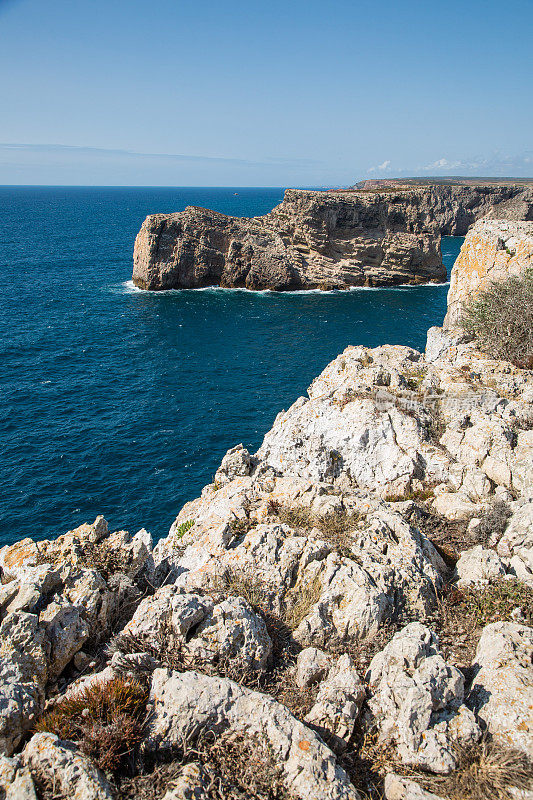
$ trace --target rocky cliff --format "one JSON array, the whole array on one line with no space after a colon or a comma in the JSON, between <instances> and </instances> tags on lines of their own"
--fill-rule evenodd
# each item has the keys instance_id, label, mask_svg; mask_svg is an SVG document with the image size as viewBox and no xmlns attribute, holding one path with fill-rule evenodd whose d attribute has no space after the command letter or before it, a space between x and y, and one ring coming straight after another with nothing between
<instances>
[{"instance_id":1,"label":"rocky cliff","mask_svg":"<svg viewBox=\"0 0 533 800\"><path fill-rule=\"evenodd\" d=\"M149 216L143 224L135 242L133 280L138 287L146 289L197 288L213 285L254 289L290 290L315 288L342 289L363 285L380 286L447 280L440 253L440 234L464 235L471 224L481 216L498 214L507 218L533 219L533 190L512 185L450 186L428 186L388 187L355 191L331 192L288 190L282 203L266 216L249 219L229 217L209 210L192 207L175 214Z\"/></svg>"},{"instance_id":2,"label":"rocky cliff","mask_svg":"<svg viewBox=\"0 0 533 800\"><path fill-rule=\"evenodd\" d=\"M533 267L533 222L512 222L505 220L481 220L472 227L465 240L453 269L448 296L448 309L444 324L445 328L452 328L460 323L462 309L487 283L499 281L510 275L518 276Z\"/></svg>"},{"instance_id":3,"label":"rocky cliff","mask_svg":"<svg viewBox=\"0 0 533 800\"><path fill-rule=\"evenodd\" d=\"M212 483L181 509L166 538L154 545L147 531L111 533L103 517L51 541L25 540L0 549L0 796L8 798L69 797L97 800L148 797L158 800L248 798L286 800L445 800L531 796L533 732L533 373L482 354L458 329L430 328L425 354L403 346L348 347L313 381L306 394L279 415L255 455L239 444L226 453Z\"/></svg>"}]
</instances>

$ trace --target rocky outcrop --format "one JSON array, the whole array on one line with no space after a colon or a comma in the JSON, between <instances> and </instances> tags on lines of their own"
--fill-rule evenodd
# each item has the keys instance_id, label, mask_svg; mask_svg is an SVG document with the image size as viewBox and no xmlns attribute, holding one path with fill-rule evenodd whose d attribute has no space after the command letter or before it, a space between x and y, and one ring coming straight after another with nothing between
<instances>
[{"instance_id":1,"label":"rocky outcrop","mask_svg":"<svg viewBox=\"0 0 533 800\"><path fill-rule=\"evenodd\" d=\"M528 757L533 749L531 720L533 628L528 625L533 577L533 373L482 354L460 329L430 328L425 354L402 346L349 347L314 380L306 395L280 414L254 455L240 445L229 449L210 484L180 511L167 536L153 547L149 533L110 532L102 516L52 541L25 540L0 550L0 796L30 800L52 790L60 795L101 800L119 797L125 757L135 780L151 780L144 770L151 765L159 782L170 762L176 768L157 796L169 800L211 797L210 789L251 771L271 776L290 799L353 800L379 792L390 800L440 800L424 788L430 773L439 793L463 766L461 752L484 760L487 740L505 749L499 763L518 764L521 775L505 774L510 796L527 798ZM479 638L475 655L457 655L453 641ZM95 755L102 746L117 754L118 763ZM463 609L452 626L455 603Z\"/></svg>"},{"instance_id":2,"label":"rocky outcrop","mask_svg":"<svg viewBox=\"0 0 533 800\"><path fill-rule=\"evenodd\" d=\"M463 235L479 217L499 215L509 219L533 219L533 189L522 186L497 184L474 186L411 185L336 192L287 190L283 202L266 215L251 219L230 217L213 211L191 207L180 213L150 215L144 222L135 242L133 281L141 289L199 288L214 285L262 290L345 289L356 286L381 286L446 281L440 253L440 234Z\"/></svg>"},{"instance_id":3,"label":"rocky outcrop","mask_svg":"<svg viewBox=\"0 0 533 800\"><path fill-rule=\"evenodd\" d=\"M441 263L439 237L434 228L425 227L423 214L417 209L418 193L405 197L400 193L395 200L386 196L356 193L339 196L322 192L288 190L282 203L266 216L250 219L232 218L209 210L191 207L177 214L148 216L142 226L135 243L133 282L142 289L197 288L214 285L262 290L345 289L356 286L373 286L446 281L446 272Z\"/></svg>"},{"instance_id":4,"label":"rocky outcrop","mask_svg":"<svg viewBox=\"0 0 533 800\"><path fill-rule=\"evenodd\" d=\"M533 267L533 222L512 222L499 219L497 220L482 220L476 223L468 233L452 271L448 300L448 308L444 325L448 330L460 324L462 311L466 305L483 287L511 276L518 276Z\"/></svg>"}]
</instances>

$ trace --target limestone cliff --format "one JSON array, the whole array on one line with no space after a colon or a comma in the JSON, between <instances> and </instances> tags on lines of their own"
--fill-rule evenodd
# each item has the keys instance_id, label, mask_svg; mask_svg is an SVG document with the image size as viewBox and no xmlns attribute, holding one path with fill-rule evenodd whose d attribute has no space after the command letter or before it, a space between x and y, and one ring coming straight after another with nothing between
<instances>
[{"instance_id":1,"label":"limestone cliff","mask_svg":"<svg viewBox=\"0 0 533 800\"><path fill-rule=\"evenodd\" d=\"M519 275L525 271L533 268L533 222L515 222L503 220L486 220L476 222L468 234L453 268L448 296L448 309L444 324L447 329L459 324L462 310L466 303L490 282L495 282L511 275Z\"/></svg>"},{"instance_id":2,"label":"limestone cliff","mask_svg":"<svg viewBox=\"0 0 533 800\"><path fill-rule=\"evenodd\" d=\"M441 262L438 232L425 226L425 212L418 214L418 192L398 193L395 197L372 193L349 193L341 195L323 192L288 190L282 203L267 215L251 219L233 218L208 210L190 207L181 213L149 216L142 226L135 243L133 282L144 289L195 288L212 285L281 290L320 288L341 289L364 285L373 286L445 281L446 273Z\"/></svg>"},{"instance_id":3,"label":"limestone cliff","mask_svg":"<svg viewBox=\"0 0 533 800\"><path fill-rule=\"evenodd\" d=\"M363 285L378 286L446 281L440 253L440 234L464 235L471 224L481 216L495 215L516 219L533 219L533 191L521 185L478 185L391 186L334 192L288 190L282 203L267 215L250 219L231 217L209 210L191 207L180 213L150 215L144 222L135 242L133 280L138 287L146 289L197 288L212 285L258 289L288 290L317 288L342 289Z\"/></svg>"}]
</instances>

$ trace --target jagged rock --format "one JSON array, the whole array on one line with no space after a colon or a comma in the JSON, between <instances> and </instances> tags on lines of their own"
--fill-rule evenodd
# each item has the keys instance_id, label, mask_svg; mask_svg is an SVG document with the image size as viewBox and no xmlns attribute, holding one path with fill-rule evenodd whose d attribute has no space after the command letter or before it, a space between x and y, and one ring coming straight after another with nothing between
<instances>
[{"instance_id":1,"label":"jagged rock","mask_svg":"<svg viewBox=\"0 0 533 800\"><path fill-rule=\"evenodd\" d=\"M332 734L337 741L347 745L353 733L356 721L359 716L366 693L362 682L357 673L349 656L345 654L339 658L337 662L330 670L326 679L321 682L315 703L306 716L305 721Z\"/></svg>"},{"instance_id":2,"label":"jagged rock","mask_svg":"<svg viewBox=\"0 0 533 800\"><path fill-rule=\"evenodd\" d=\"M56 792L60 792L62 796L72 798L72 800L113 800L113 793L104 775L87 757L80 753L73 743L59 740L57 736L49 733L39 733L34 735L23 751L23 760L31 772L36 782L43 782L53 786Z\"/></svg>"},{"instance_id":3,"label":"jagged rock","mask_svg":"<svg viewBox=\"0 0 533 800\"><path fill-rule=\"evenodd\" d=\"M428 628L417 622L408 625L396 634L384 650L373 658L367 676L371 694L368 706L379 724L381 740L394 740L403 763L444 774L451 772L456 764L453 743L457 740L463 743L477 740L481 733L473 715L463 703L464 677L460 671L446 663L438 650L437 639Z\"/></svg>"},{"instance_id":4,"label":"jagged rock","mask_svg":"<svg viewBox=\"0 0 533 800\"><path fill-rule=\"evenodd\" d=\"M0 793L3 800L38 800L30 771L22 764L18 758L7 758L4 756L0 756Z\"/></svg>"},{"instance_id":5,"label":"jagged rock","mask_svg":"<svg viewBox=\"0 0 533 800\"><path fill-rule=\"evenodd\" d=\"M134 253L133 282L143 289L196 288L212 285L239 286L254 289L346 288L363 285L385 285L446 280L446 271L442 265L438 230L426 226L426 216L418 213L420 189L396 196L362 193L337 194L313 191L287 190L283 202L266 216L249 219L231 217L209 210L189 206L182 212L171 214L155 214L146 218L136 238Z\"/></svg>"},{"instance_id":6,"label":"jagged rock","mask_svg":"<svg viewBox=\"0 0 533 800\"><path fill-rule=\"evenodd\" d=\"M491 734L505 745L518 748L533 756L533 628L510 622L497 622L484 627L472 666L475 672L468 703Z\"/></svg>"},{"instance_id":7,"label":"jagged rock","mask_svg":"<svg viewBox=\"0 0 533 800\"><path fill-rule=\"evenodd\" d=\"M397 775L393 773L386 774L384 787L385 795L385 800L442 800L444 799L425 790L416 782L402 776Z\"/></svg>"},{"instance_id":8,"label":"jagged rock","mask_svg":"<svg viewBox=\"0 0 533 800\"><path fill-rule=\"evenodd\" d=\"M148 751L180 744L188 737L190 742L202 731L237 731L244 736L257 736L267 745L276 763L281 769L286 787L296 798L320 800L357 800L359 796L345 772L337 764L332 752L313 731L295 719L285 707L266 695L245 688L227 679L202 675L194 672L178 673L159 668L154 672L148 707L150 721L146 743Z\"/></svg>"},{"instance_id":9,"label":"jagged rock","mask_svg":"<svg viewBox=\"0 0 533 800\"><path fill-rule=\"evenodd\" d=\"M185 662L193 665L197 663L229 660L244 667L259 669L264 668L271 652L272 644L263 619L251 609L246 601L238 597L232 597L216 605L211 598L185 593L175 586L165 586L158 590L155 595L142 601L131 620L124 628L122 636L139 640L140 644L161 641L169 650L178 649ZM120 636L117 644L120 648Z\"/></svg>"},{"instance_id":10,"label":"jagged rock","mask_svg":"<svg viewBox=\"0 0 533 800\"><path fill-rule=\"evenodd\" d=\"M437 496L433 502L433 506L436 512L451 521L464 520L468 519L474 514L479 512L479 507L462 493L455 493L443 492Z\"/></svg>"},{"instance_id":11,"label":"jagged rock","mask_svg":"<svg viewBox=\"0 0 533 800\"><path fill-rule=\"evenodd\" d=\"M208 789L210 783L210 779L208 775L201 765L196 763L190 763L183 766L178 776L173 782L173 786L163 795L163 800L209 800Z\"/></svg>"},{"instance_id":12,"label":"jagged rock","mask_svg":"<svg viewBox=\"0 0 533 800\"><path fill-rule=\"evenodd\" d=\"M497 551L501 557L509 559L510 569L520 580L533 586L533 496L525 497L513 504L513 512L506 529L497 546Z\"/></svg>"},{"instance_id":13,"label":"jagged rock","mask_svg":"<svg viewBox=\"0 0 533 800\"><path fill-rule=\"evenodd\" d=\"M477 222L468 233L452 271L448 301L448 309L444 324L448 329L460 324L463 309L468 303L483 287L513 275L519 275L533 267L533 222L524 222L485 219Z\"/></svg>"},{"instance_id":14,"label":"jagged rock","mask_svg":"<svg viewBox=\"0 0 533 800\"><path fill-rule=\"evenodd\" d=\"M503 577L506 572L505 565L494 550L479 545L461 553L460 557L456 565L457 586L485 585L494 580Z\"/></svg>"},{"instance_id":15,"label":"jagged rock","mask_svg":"<svg viewBox=\"0 0 533 800\"><path fill-rule=\"evenodd\" d=\"M312 686L324 678L328 672L331 665L331 658L323 651L314 647L307 647L300 651L297 658L295 680L298 687L302 689Z\"/></svg>"},{"instance_id":16,"label":"jagged rock","mask_svg":"<svg viewBox=\"0 0 533 800\"><path fill-rule=\"evenodd\" d=\"M248 451L240 444L227 452L222 461L220 466L215 475L215 485L219 487L222 486L238 477L244 477L250 475L253 469L254 462Z\"/></svg>"},{"instance_id":17,"label":"jagged rock","mask_svg":"<svg viewBox=\"0 0 533 800\"><path fill-rule=\"evenodd\" d=\"M44 706L44 689L47 678L47 657L44 631L38 625L37 616L23 612L14 612L5 619L0 627L0 638L2 653L0 661L0 751L8 755L12 754L24 734L32 727Z\"/></svg>"}]
</instances>

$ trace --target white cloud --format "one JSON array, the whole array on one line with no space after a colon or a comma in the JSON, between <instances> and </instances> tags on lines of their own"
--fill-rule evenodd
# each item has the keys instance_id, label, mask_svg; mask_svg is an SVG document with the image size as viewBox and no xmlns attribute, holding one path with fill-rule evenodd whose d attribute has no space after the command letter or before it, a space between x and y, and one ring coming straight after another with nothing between
<instances>
[{"instance_id":1,"label":"white cloud","mask_svg":"<svg viewBox=\"0 0 533 800\"><path fill-rule=\"evenodd\" d=\"M381 164L372 167L367 170L368 173L381 172L386 171L390 171L391 161L392 160L385 160Z\"/></svg>"}]
</instances>

